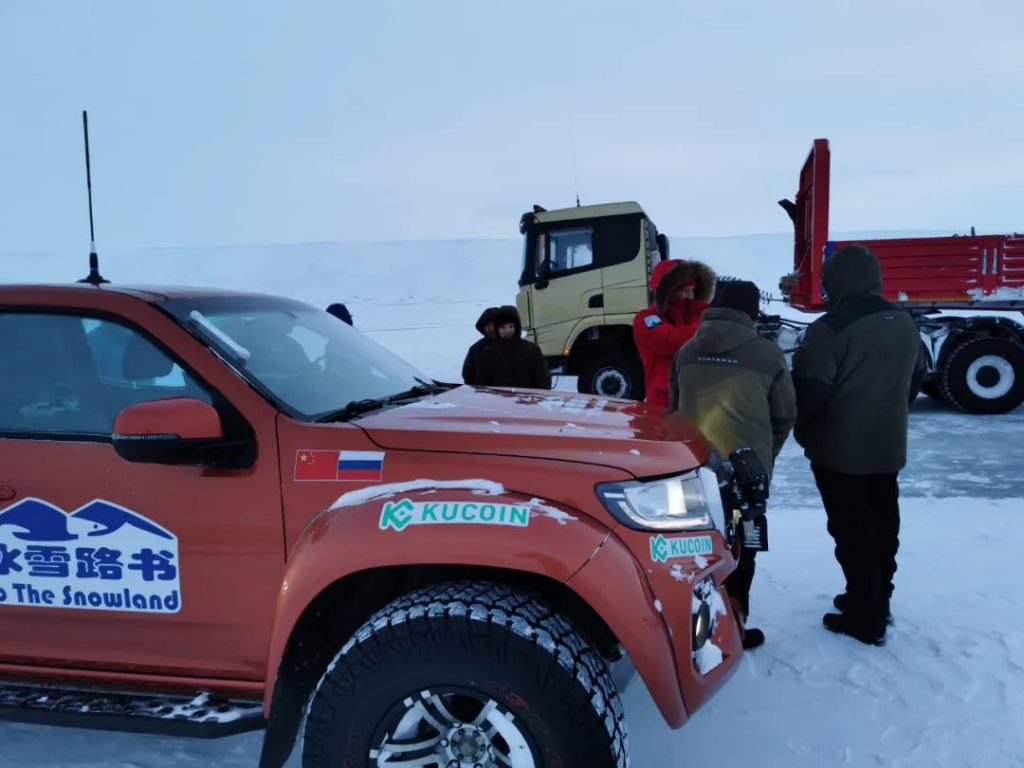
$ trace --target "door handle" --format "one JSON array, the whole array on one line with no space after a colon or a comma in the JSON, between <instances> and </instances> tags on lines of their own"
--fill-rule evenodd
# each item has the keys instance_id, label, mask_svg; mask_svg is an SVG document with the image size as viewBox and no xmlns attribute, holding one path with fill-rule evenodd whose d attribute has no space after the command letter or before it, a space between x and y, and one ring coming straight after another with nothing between
<instances>
[{"instance_id":1,"label":"door handle","mask_svg":"<svg viewBox=\"0 0 1024 768\"><path fill-rule=\"evenodd\" d=\"M4 485L0 485L0 501L8 501L13 499L17 496L15 489Z\"/></svg>"}]
</instances>

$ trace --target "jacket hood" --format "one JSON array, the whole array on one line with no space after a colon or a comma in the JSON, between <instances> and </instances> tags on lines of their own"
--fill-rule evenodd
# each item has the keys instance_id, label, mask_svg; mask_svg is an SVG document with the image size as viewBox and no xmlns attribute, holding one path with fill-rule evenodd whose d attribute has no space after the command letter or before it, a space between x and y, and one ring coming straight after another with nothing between
<instances>
[{"instance_id":1,"label":"jacket hood","mask_svg":"<svg viewBox=\"0 0 1024 768\"><path fill-rule=\"evenodd\" d=\"M666 314L672 294L681 287L692 285L694 289L694 299L701 302L709 302L713 296L715 288L715 275L712 269L699 261L667 260L658 263L652 272L651 279L651 288L654 293L656 307L660 313Z\"/></svg>"},{"instance_id":2,"label":"jacket hood","mask_svg":"<svg viewBox=\"0 0 1024 768\"><path fill-rule=\"evenodd\" d=\"M855 300L871 296L882 296L882 276L880 266L876 256L870 249L861 245L845 246L824 262L822 277L823 286L827 294L827 307L836 308Z\"/></svg>"},{"instance_id":3,"label":"jacket hood","mask_svg":"<svg viewBox=\"0 0 1024 768\"><path fill-rule=\"evenodd\" d=\"M510 323L514 323L516 328L516 338L521 337L522 331L522 325L520 316L516 307L509 305L505 305L495 309L492 319L496 328L503 324Z\"/></svg>"},{"instance_id":4,"label":"jacket hood","mask_svg":"<svg viewBox=\"0 0 1024 768\"><path fill-rule=\"evenodd\" d=\"M483 311L475 325L476 330L482 335L486 335L484 329L484 325L489 322L494 322L494 316L498 311L498 307L489 307Z\"/></svg>"},{"instance_id":5,"label":"jacket hood","mask_svg":"<svg viewBox=\"0 0 1024 768\"><path fill-rule=\"evenodd\" d=\"M759 337L753 321L747 313L733 309L712 307L704 313L694 340L700 353L719 354L732 351Z\"/></svg>"}]
</instances>

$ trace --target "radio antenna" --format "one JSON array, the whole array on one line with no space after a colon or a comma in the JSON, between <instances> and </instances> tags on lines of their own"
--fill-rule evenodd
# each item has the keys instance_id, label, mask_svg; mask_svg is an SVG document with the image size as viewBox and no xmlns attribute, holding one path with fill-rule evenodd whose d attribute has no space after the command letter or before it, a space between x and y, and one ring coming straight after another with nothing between
<instances>
[{"instance_id":1,"label":"radio antenna","mask_svg":"<svg viewBox=\"0 0 1024 768\"><path fill-rule=\"evenodd\" d=\"M570 143L572 164L573 176L573 181L575 189L576 207L580 207L580 200L576 148L574 110L570 100L569 107L569 123Z\"/></svg>"},{"instance_id":2,"label":"radio antenna","mask_svg":"<svg viewBox=\"0 0 1024 768\"><path fill-rule=\"evenodd\" d=\"M99 274L99 262L96 248L94 228L93 208L91 178L91 169L87 111L83 110L82 114L85 152L90 235L89 276L77 282L98 286L109 282Z\"/></svg>"}]
</instances>

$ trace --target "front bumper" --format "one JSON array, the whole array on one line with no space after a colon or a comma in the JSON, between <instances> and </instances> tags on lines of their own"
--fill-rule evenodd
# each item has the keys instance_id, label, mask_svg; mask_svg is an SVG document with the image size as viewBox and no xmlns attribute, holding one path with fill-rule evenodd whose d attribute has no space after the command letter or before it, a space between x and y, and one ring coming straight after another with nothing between
<instances>
[{"instance_id":1,"label":"front bumper","mask_svg":"<svg viewBox=\"0 0 1024 768\"><path fill-rule=\"evenodd\" d=\"M677 680L688 716L692 716L733 674L742 654L741 636L724 585L725 578L735 569L737 562L732 547L719 531L702 531L664 537L669 554L662 560L659 535L628 530L617 531L643 569L672 646ZM712 623L710 632L699 653L694 649L694 624L701 602L706 604Z\"/></svg>"}]
</instances>

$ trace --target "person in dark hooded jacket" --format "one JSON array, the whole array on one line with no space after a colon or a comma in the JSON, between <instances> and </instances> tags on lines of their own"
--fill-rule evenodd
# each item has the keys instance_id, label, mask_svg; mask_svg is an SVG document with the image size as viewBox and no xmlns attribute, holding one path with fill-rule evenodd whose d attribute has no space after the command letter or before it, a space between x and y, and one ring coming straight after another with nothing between
<instances>
[{"instance_id":1,"label":"person in dark hooded jacket","mask_svg":"<svg viewBox=\"0 0 1024 768\"><path fill-rule=\"evenodd\" d=\"M846 591L835 598L834 605L841 612L823 616L825 628L873 645L884 644L899 542L898 472L905 466L910 397L917 390L924 371L921 340L911 315L882 298L882 273L876 256L863 245L846 246L825 261L822 275L828 313L810 325L792 361L799 414L794 434L810 462L827 513L828 529L835 542L835 554L846 578Z\"/></svg>"},{"instance_id":2,"label":"person in dark hooded jacket","mask_svg":"<svg viewBox=\"0 0 1024 768\"><path fill-rule=\"evenodd\" d=\"M538 346L521 338L522 328L519 313L514 306L502 306L493 313L492 318L499 337L481 349L477 358L475 382L478 386L512 387L532 389L551 389L551 376L547 362Z\"/></svg>"},{"instance_id":3,"label":"person in dark hooded jacket","mask_svg":"<svg viewBox=\"0 0 1024 768\"><path fill-rule=\"evenodd\" d=\"M465 358L462 373L463 379L466 384L473 385L477 384L477 370L479 357L483 349L493 343L497 337L497 330L494 323L494 315L498 312L498 307L489 307L483 311L475 326L483 338L475 342L469 349Z\"/></svg>"},{"instance_id":4,"label":"person in dark hooded jacket","mask_svg":"<svg viewBox=\"0 0 1024 768\"><path fill-rule=\"evenodd\" d=\"M755 325L760 305L760 292L755 284L745 281L719 282L711 307L704 313L696 335L675 355L670 381L670 411L678 411L691 419L726 458L737 448L751 447L769 473L796 420L796 400L793 385L782 350L774 343L758 335ZM754 648L765 642L762 630L745 627L749 609L749 596L754 574L757 549L743 547L737 569L725 581L728 594L738 606L737 613L743 627L743 648Z\"/></svg>"},{"instance_id":5,"label":"person in dark hooded jacket","mask_svg":"<svg viewBox=\"0 0 1024 768\"><path fill-rule=\"evenodd\" d=\"M669 407L669 376L674 355L696 333L702 313L707 309L715 288L715 274L709 267L697 261L667 260L654 265L650 283L654 296L654 304L636 314L633 324L633 337L644 368L646 403L663 409Z\"/></svg>"}]
</instances>

